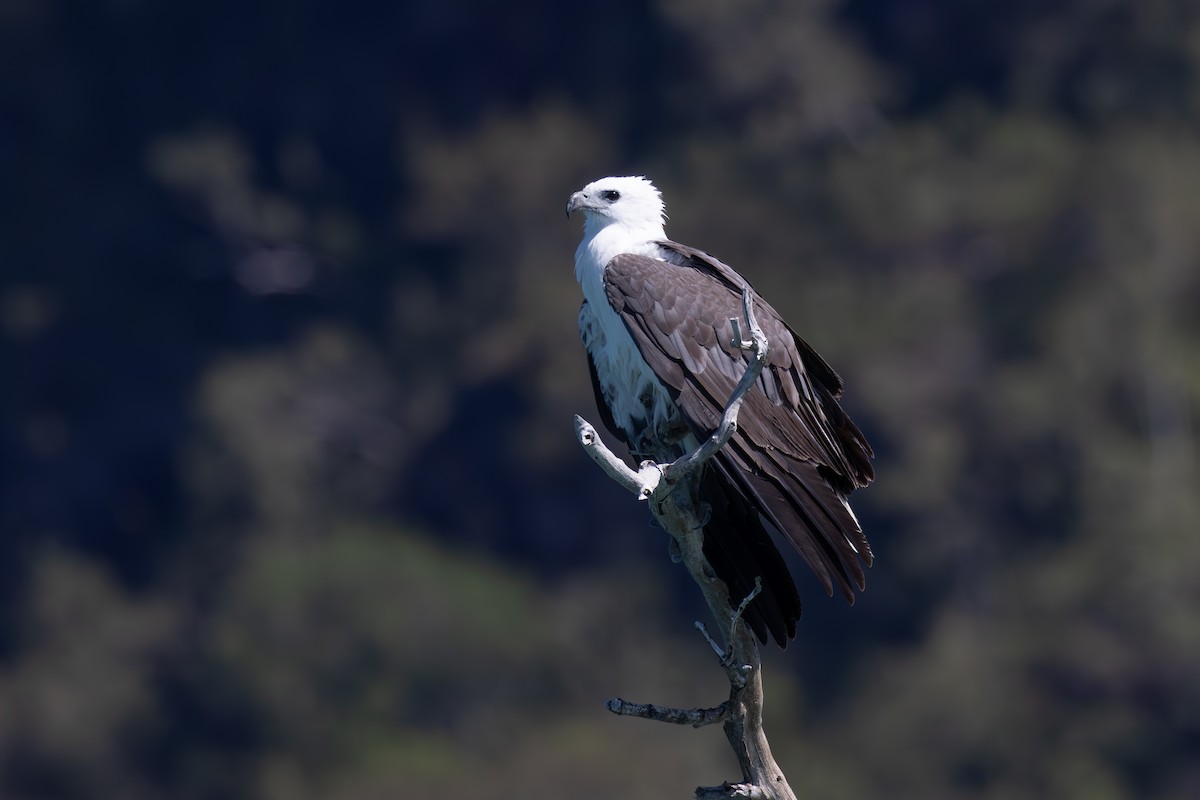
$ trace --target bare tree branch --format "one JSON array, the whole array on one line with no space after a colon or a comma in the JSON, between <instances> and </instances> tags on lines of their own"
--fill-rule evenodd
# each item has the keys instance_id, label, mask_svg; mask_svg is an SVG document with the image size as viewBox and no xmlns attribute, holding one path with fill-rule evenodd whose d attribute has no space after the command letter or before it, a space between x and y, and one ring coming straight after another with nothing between
<instances>
[{"instance_id":1,"label":"bare tree branch","mask_svg":"<svg viewBox=\"0 0 1200 800\"><path fill-rule=\"evenodd\" d=\"M613 713L622 716L629 716L681 725L691 725L697 728L721 722L728 716L728 702L712 708L680 709L650 704L634 703L618 697L607 702L606 706Z\"/></svg>"},{"instance_id":2,"label":"bare tree branch","mask_svg":"<svg viewBox=\"0 0 1200 800\"><path fill-rule=\"evenodd\" d=\"M723 447L737 430L737 418L743 400L757 380L766 362L769 344L754 315L751 290L747 284L742 293L743 316L751 338L743 341L740 321L732 317L733 345L753 354L739 383L728 401L716 431L694 451L676 459L667 458L642 462L636 472L608 449L591 425L576 415L575 425L578 438L587 453L616 481L649 505L657 522L672 538L672 558L683 563L701 590L718 627L718 637L711 636L698 624L722 664L730 683L730 698L714 708L685 710L611 699L607 707L615 713L676 724L706 725L721 722L742 770L742 782L696 788L696 798L751 798L755 800L797 800L773 757L762 724L763 700L760 656L756 639L746 625L740 624L743 612L761 589L761 580L746 598L730 598L727 585L716 577L703 554L703 527L710 513L698 492L700 468Z\"/></svg>"},{"instance_id":3,"label":"bare tree branch","mask_svg":"<svg viewBox=\"0 0 1200 800\"><path fill-rule=\"evenodd\" d=\"M577 438L587 454L616 482L643 500L649 499L662 483L663 467L652 461L643 461L638 471L632 470L625 462L608 448L600 438L592 424L575 414L574 421Z\"/></svg>"}]
</instances>

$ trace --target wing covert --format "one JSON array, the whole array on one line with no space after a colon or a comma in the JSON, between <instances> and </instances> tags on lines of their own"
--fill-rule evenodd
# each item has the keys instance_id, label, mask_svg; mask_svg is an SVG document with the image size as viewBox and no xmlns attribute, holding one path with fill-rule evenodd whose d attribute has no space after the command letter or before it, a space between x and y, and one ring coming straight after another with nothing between
<instances>
[{"instance_id":1,"label":"wing covert","mask_svg":"<svg viewBox=\"0 0 1200 800\"><path fill-rule=\"evenodd\" d=\"M849 492L872 481L871 448L837 403L842 381L757 293L753 294L755 315L769 340L768 358L755 389L745 397L736 434L717 457L716 469L775 528L791 540L831 594L835 581L849 601L865 582L861 560L871 564L872 552L845 500ZM707 254L670 242L660 242L671 261L624 253L611 260L604 273L607 298L632 335L639 352L670 391L694 435L705 437L714 429L747 364L747 354L734 346L729 318L741 316L742 279L735 271Z\"/></svg>"}]
</instances>

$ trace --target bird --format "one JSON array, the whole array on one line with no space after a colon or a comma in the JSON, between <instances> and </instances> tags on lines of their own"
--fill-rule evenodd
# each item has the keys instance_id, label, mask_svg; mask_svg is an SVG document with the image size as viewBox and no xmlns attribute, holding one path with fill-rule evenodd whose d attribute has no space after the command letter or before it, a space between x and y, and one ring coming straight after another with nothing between
<instances>
[{"instance_id":1,"label":"bird","mask_svg":"<svg viewBox=\"0 0 1200 800\"><path fill-rule=\"evenodd\" d=\"M838 403L844 387L840 377L735 270L705 251L670 240L665 233L665 208L660 191L643 175L596 179L568 197L565 214L583 213L583 236L575 254L575 273L583 294L578 324L599 412L605 427L634 453L679 456L693 449L717 428L725 406L747 366L749 355L735 343L732 319L742 317L742 289L749 291L755 315L768 341L767 360L756 383L745 396L733 437L702 468L698 493L709 512L703 529L703 556L728 589L731 607L737 608L761 580L759 593L744 609L742 617L764 645L771 636L782 649L795 635L802 608L798 590L773 534L791 542L830 597L836 588L852 606L875 555L848 501L850 494L874 481L873 449Z\"/></svg>"}]
</instances>

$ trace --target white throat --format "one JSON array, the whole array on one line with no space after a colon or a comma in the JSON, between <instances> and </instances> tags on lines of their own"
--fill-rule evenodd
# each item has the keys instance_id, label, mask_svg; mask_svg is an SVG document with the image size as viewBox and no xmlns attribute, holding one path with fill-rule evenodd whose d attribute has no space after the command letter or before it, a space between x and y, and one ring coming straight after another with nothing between
<instances>
[{"instance_id":1,"label":"white throat","mask_svg":"<svg viewBox=\"0 0 1200 800\"><path fill-rule=\"evenodd\" d=\"M624 252L661 258L661 248L654 242L666 239L665 229L661 222L651 221L637 225L612 221L589 214L585 220L584 235L575 253L575 272L586 299L592 303L607 302L604 296L603 283L603 270L612 259Z\"/></svg>"}]
</instances>

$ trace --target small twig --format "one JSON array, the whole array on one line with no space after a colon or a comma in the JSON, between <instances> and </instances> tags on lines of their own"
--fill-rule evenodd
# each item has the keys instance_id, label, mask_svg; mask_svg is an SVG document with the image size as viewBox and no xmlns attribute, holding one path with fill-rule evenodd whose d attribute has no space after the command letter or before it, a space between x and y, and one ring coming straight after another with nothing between
<instances>
[{"instance_id":1,"label":"small twig","mask_svg":"<svg viewBox=\"0 0 1200 800\"><path fill-rule=\"evenodd\" d=\"M718 658L720 663L726 670L731 684L737 689L745 688L749 673L754 669L751 664L734 664L735 643L738 632L737 628L747 607L762 590L761 576L756 576L755 585L735 610L731 618L728 648L724 648L710 635L705 625L698 620L694 623Z\"/></svg>"},{"instance_id":2,"label":"small twig","mask_svg":"<svg viewBox=\"0 0 1200 800\"><path fill-rule=\"evenodd\" d=\"M635 703L618 698L607 701L606 706L612 713L623 716L629 716L680 725L690 725L697 728L723 722L729 714L729 705L727 701L714 708L681 709L650 704Z\"/></svg>"},{"instance_id":3,"label":"small twig","mask_svg":"<svg viewBox=\"0 0 1200 800\"><path fill-rule=\"evenodd\" d=\"M744 613L749 605L762 591L762 580L761 576L755 576L755 585L741 601L732 618L730 628L730 652L732 652L732 643L736 638L738 625L742 622ZM725 667L730 668L731 664L724 659L721 661Z\"/></svg>"},{"instance_id":4,"label":"small twig","mask_svg":"<svg viewBox=\"0 0 1200 800\"><path fill-rule=\"evenodd\" d=\"M727 657L725 650L709 633L705 625L700 621L696 621L694 624L696 628L703 636L722 664L724 664Z\"/></svg>"}]
</instances>

